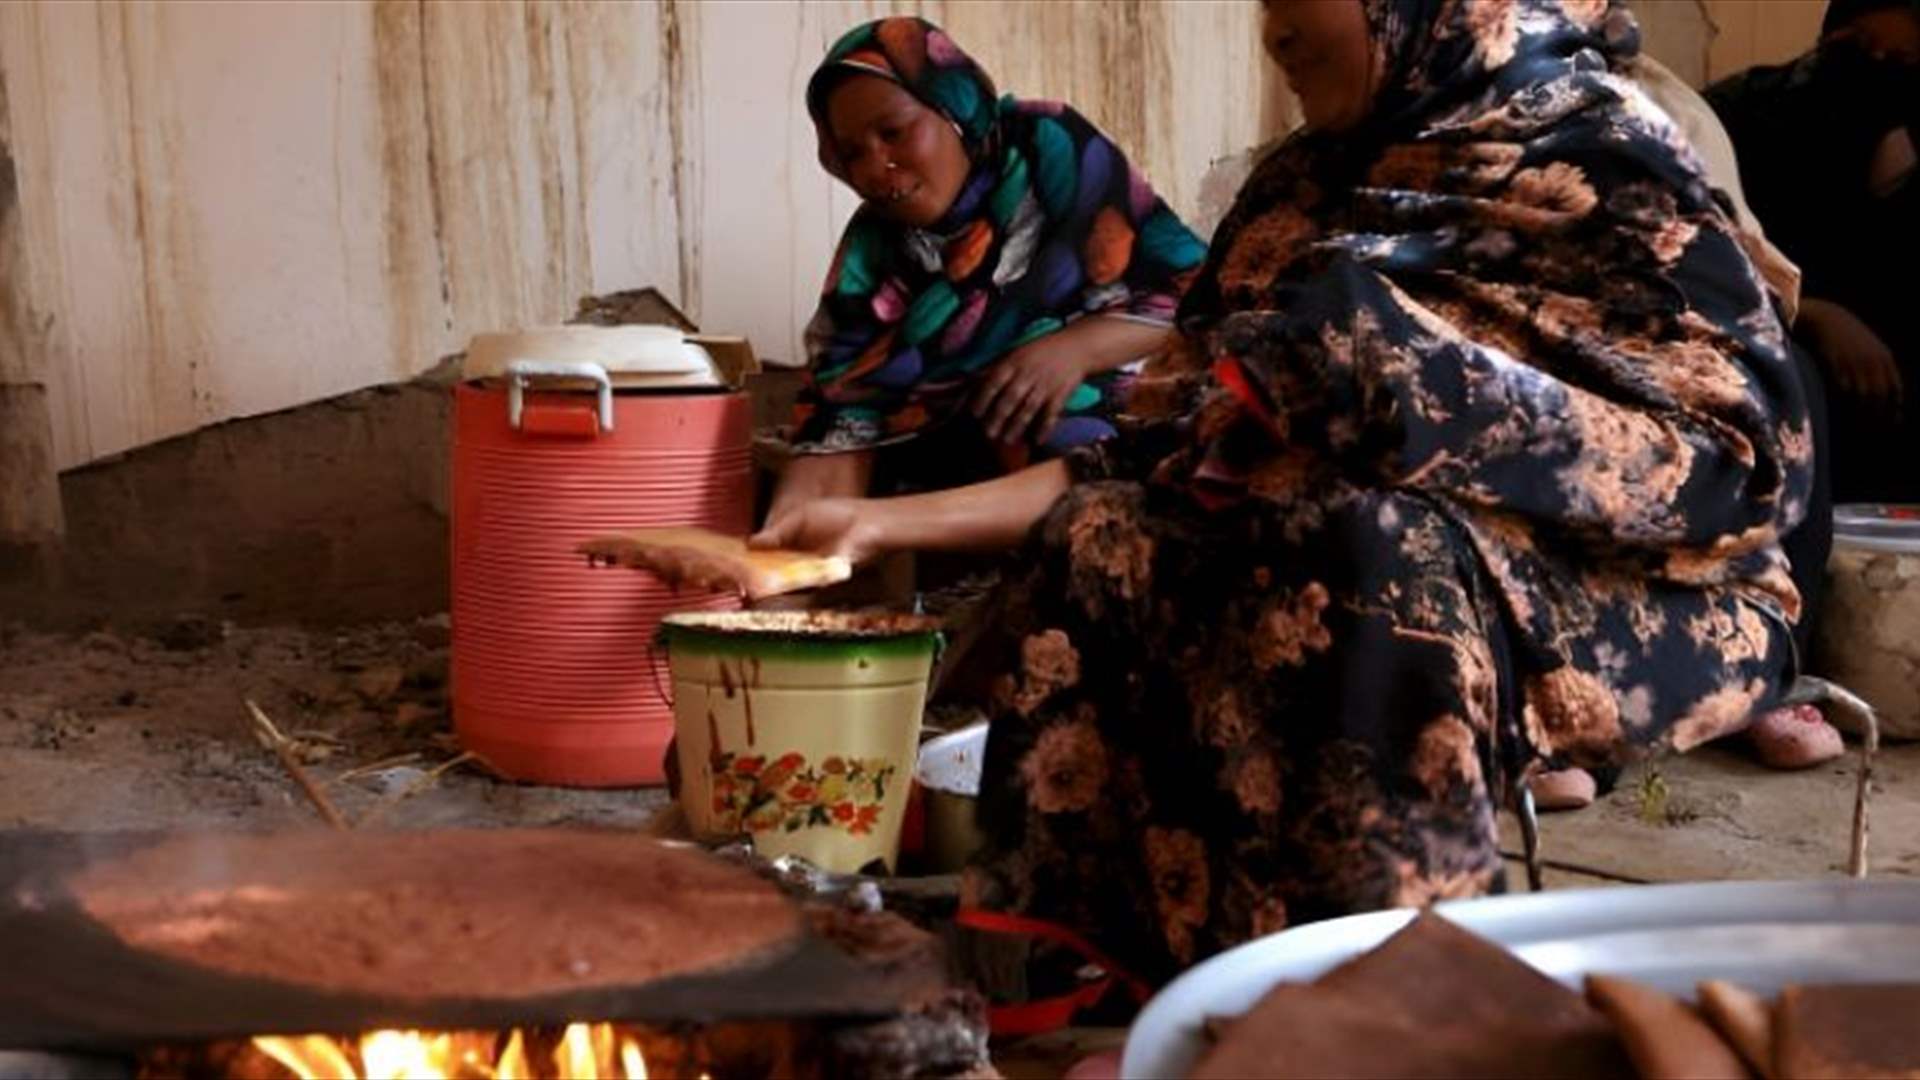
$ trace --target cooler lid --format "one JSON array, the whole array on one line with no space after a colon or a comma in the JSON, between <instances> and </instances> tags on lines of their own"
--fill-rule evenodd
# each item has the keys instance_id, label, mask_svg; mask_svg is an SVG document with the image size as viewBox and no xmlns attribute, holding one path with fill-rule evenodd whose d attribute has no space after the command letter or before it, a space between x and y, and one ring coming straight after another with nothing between
<instances>
[{"instance_id":1,"label":"cooler lid","mask_svg":"<svg viewBox=\"0 0 1920 1080\"><path fill-rule=\"evenodd\" d=\"M615 388L723 387L740 385L745 375L759 368L745 339L688 334L674 327L647 325L597 326L561 325L475 335L468 347L462 366L462 378L469 380L507 377L516 367L535 374L564 366L589 364L605 372Z\"/></svg>"},{"instance_id":2,"label":"cooler lid","mask_svg":"<svg viewBox=\"0 0 1920 1080\"><path fill-rule=\"evenodd\" d=\"M1920 554L1920 505L1900 504L1845 504L1834 507L1834 536L1836 545L1875 551L1902 554Z\"/></svg>"}]
</instances>

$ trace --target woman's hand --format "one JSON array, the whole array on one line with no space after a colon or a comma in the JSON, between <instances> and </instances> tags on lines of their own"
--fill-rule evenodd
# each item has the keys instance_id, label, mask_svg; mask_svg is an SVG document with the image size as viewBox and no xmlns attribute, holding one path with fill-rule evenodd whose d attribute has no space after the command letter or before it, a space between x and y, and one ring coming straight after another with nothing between
<instances>
[{"instance_id":1,"label":"woman's hand","mask_svg":"<svg viewBox=\"0 0 1920 1080\"><path fill-rule=\"evenodd\" d=\"M814 498L773 516L765 528L747 540L750 547L786 549L846 558L857 565L896 551L1005 551L1018 546L1069 486L1072 478L1064 461L1054 459L984 483L920 494L880 499L837 497Z\"/></svg>"},{"instance_id":2,"label":"woman's hand","mask_svg":"<svg viewBox=\"0 0 1920 1080\"><path fill-rule=\"evenodd\" d=\"M1038 441L1054 428L1069 398L1088 375L1083 352L1064 331L1044 337L1023 346L1003 358L987 373L973 401L973 411L989 438L1012 443L1028 438Z\"/></svg>"},{"instance_id":3,"label":"woman's hand","mask_svg":"<svg viewBox=\"0 0 1920 1080\"><path fill-rule=\"evenodd\" d=\"M1838 304L1817 298L1808 298L1802 302L1799 321L1823 366L1845 394L1871 403L1885 416L1898 417L1903 403L1904 389L1899 368L1891 348L1854 314Z\"/></svg>"},{"instance_id":4,"label":"woman's hand","mask_svg":"<svg viewBox=\"0 0 1920 1080\"><path fill-rule=\"evenodd\" d=\"M840 556L857 566L885 553L884 514L878 500L850 497L822 497L800 503L773 515L763 529L749 538L749 547L764 549L776 548L825 556Z\"/></svg>"}]
</instances>

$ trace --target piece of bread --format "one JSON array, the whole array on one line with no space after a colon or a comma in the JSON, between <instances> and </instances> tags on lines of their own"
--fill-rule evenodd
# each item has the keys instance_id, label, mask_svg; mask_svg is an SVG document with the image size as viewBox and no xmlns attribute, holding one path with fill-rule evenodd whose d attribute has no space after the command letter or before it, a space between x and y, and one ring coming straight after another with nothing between
<instances>
[{"instance_id":1,"label":"piece of bread","mask_svg":"<svg viewBox=\"0 0 1920 1080\"><path fill-rule=\"evenodd\" d=\"M1433 1028L1390 1004L1313 984L1285 984L1270 992L1251 1012L1232 1023L1220 1040L1189 1075L1193 1080L1373 1078L1408 1080L1586 1080L1630 1075L1630 1068L1604 1025L1577 1034L1512 1018L1498 1023L1455 1023Z\"/></svg>"},{"instance_id":2,"label":"piece of bread","mask_svg":"<svg viewBox=\"0 0 1920 1080\"><path fill-rule=\"evenodd\" d=\"M1771 1080L1776 1075L1773 1068L1773 1023L1771 1006L1765 999L1735 984L1719 980L1708 980L1697 985L1697 994L1700 1010L1722 1036L1763 1080Z\"/></svg>"},{"instance_id":3,"label":"piece of bread","mask_svg":"<svg viewBox=\"0 0 1920 1080\"><path fill-rule=\"evenodd\" d=\"M1778 1076L1816 1080L1824 1078L1920 1078L1920 983L1891 985L1825 985L1789 986L1782 991L1775 1016L1775 1071Z\"/></svg>"},{"instance_id":4,"label":"piece of bread","mask_svg":"<svg viewBox=\"0 0 1920 1080\"><path fill-rule=\"evenodd\" d=\"M735 588L752 600L844 582L852 575L852 565L844 558L819 556L792 551L751 549L743 539L692 527L665 527L635 530L596 538L579 547L592 560L652 571L671 583L718 589Z\"/></svg>"},{"instance_id":5,"label":"piece of bread","mask_svg":"<svg viewBox=\"0 0 1920 1080\"><path fill-rule=\"evenodd\" d=\"M1592 1005L1615 1023L1635 1068L1642 1080L1746 1080L1751 1074L1740 1057L1701 1016L1681 1000L1648 986L1618 977L1589 974L1586 980L1587 996Z\"/></svg>"},{"instance_id":6,"label":"piece of bread","mask_svg":"<svg viewBox=\"0 0 1920 1080\"><path fill-rule=\"evenodd\" d=\"M1606 1022L1580 995L1516 957L1511 951L1429 911L1423 911L1386 942L1322 975L1316 984L1394 1003L1416 1021L1430 1026L1463 1022L1494 1024L1522 1020L1553 1028L1605 1028ZM1436 993L1437 986L1472 985L1472 994Z\"/></svg>"},{"instance_id":7,"label":"piece of bread","mask_svg":"<svg viewBox=\"0 0 1920 1080\"><path fill-rule=\"evenodd\" d=\"M1422 913L1386 943L1308 984L1284 984L1271 990L1247 1015L1225 1023L1216 1044L1190 1075L1200 1078L1254 1077L1559 1078L1563 1080L1631 1075L1631 1067L1610 1024L1575 994L1507 951L1431 913Z\"/></svg>"}]
</instances>

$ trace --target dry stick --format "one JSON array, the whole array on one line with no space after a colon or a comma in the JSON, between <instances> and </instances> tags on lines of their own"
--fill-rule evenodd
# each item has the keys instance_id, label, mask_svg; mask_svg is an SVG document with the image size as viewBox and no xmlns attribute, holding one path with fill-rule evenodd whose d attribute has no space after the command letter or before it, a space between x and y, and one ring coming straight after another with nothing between
<instances>
[{"instance_id":1,"label":"dry stick","mask_svg":"<svg viewBox=\"0 0 1920 1080\"><path fill-rule=\"evenodd\" d=\"M372 807L359 820L356 826L364 828L375 823L395 806L437 782L441 775L455 767L470 761L482 760L479 755L472 752L465 752L435 767L406 788Z\"/></svg>"},{"instance_id":2,"label":"dry stick","mask_svg":"<svg viewBox=\"0 0 1920 1080\"><path fill-rule=\"evenodd\" d=\"M421 758L421 752L407 752L351 768L328 780L329 785L342 783L352 779L388 768L409 764Z\"/></svg>"},{"instance_id":3,"label":"dry stick","mask_svg":"<svg viewBox=\"0 0 1920 1080\"><path fill-rule=\"evenodd\" d=\"M315 729L301 729L287 733L290 738L310 742L322 742L337 746L342 746L346 745L345 741L336 735Z\"/></svg>"},{"instance_id":4,"label":"dry stick","mask_svg":"<svg viewBox=\"0 0 1920 1080\"><path fill-rule=\"evenodd\" d=\"M255 736L267 748L273 751L285 769L301 788L325 820L334 828L344 830L350 827L345 818L297 760L292 751L292 743L255 702L249 699L244 702L252 717Z\"/></svg>"}]
</instances>

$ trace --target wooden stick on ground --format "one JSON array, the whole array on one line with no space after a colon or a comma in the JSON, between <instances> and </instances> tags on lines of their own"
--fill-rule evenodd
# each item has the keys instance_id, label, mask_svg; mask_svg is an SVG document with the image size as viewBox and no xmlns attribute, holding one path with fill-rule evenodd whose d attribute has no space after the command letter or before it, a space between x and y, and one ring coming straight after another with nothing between
<instances>
[{"instance_id":1,"label":"wooden stick on ground","mask_svg":"<svg viewBox=\"0 0 1920 1080\"><path fill-rule=\"evenodd\" d=\"M421 758L422 754L418 752L407 752L351 768L327 780L327 785L337 785L359 777L390 768L411 764Z\"/></svg>"},{"instance_id":2,"label":"wooden stick on ground","mask_svg":"<svg viewBox=\"0 0 1920 1080\"><path fill-rule=\"evenodd\" d=\"M334 828L344 830L351 826L328 797L301 765L293 754L292 743L255 702L247 698L244 702L251 716L254 734L263 746L273 751L285 770L290 774L322 816Z\"/></svg>"}]
</instances>

